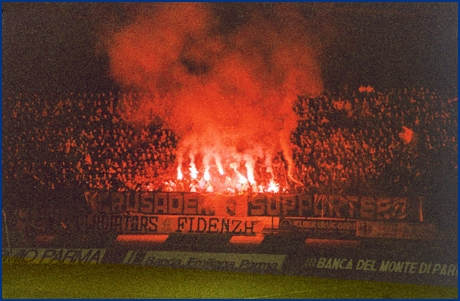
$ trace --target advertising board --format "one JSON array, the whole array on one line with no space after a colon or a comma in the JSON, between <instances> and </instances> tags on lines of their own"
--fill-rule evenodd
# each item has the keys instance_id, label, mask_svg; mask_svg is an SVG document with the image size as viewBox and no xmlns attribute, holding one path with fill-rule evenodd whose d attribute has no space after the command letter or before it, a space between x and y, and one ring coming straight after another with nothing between
<instances>
[{"instance_id":1,"label":"advertising board","mask_svg":"<svg viewBox=\"0 0 460 301\"><path fill-rule=\"evenodd\" d=\"M458 281L458 263L437 257L429 258L412 257L407 255L394 257L390 255L382 255L358 254L345 256L328 254L311 255L305 254L302 259L296 258L296 264L288 264L293 274L309 276L345 278L350 279L362 279L393 282L416 283L433 285L452 286L457 285Z\"/></svg>"},{"instance_id":2,"label":"advertising board","mask_svg":"<svg viewBox=\"0 0 460 301\"><path fill-rule=\"evenodd\" d=\"M106 249L73 249L51 248L16 248L12 249L2 249L2 263L19 262L37 264L70 264L89 263L93 264L101 262L106 252Z\"/></svg>"},{"instance_id":3,"label":"advertising board","mask_svg":"<svg viewBox=\"0 0 460 301\"><path fill-rule=\"evenodd\" d=\"M123 264L139 265L144 266L161 266L215 270L270 273L281 273L283 270L283 265L286 255L262 254L217 253L191 252L155 251L138 250L128 250L123 260Z\"/></svg>"}]
</instances>

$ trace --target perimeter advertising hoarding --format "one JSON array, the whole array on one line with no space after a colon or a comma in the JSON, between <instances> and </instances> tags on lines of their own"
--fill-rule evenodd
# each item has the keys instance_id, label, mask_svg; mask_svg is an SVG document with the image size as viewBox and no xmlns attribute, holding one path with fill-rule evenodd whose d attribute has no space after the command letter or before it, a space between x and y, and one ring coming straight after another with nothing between
<instances>
[{"instance_id":1,"label":"perimeter advertising hoarding","mask_svg":"<svg viewBox=\"0 0 460 301\"><path fill-rule=\"evenodd\" d=\"M8 263L12 262L17 263L24 262L22 263L43 264L68 264L91 263L93 264L101 262L106 252L106 249L73 249L51 248L15 248L11 249L2 249L2 263Z\"/></svg>"},{"instance_id":2,"label":"perimeter advertising hoarding","mask_svg":"<svg viewBox=\"0 0 460 301\"><path fill-rule=\"evenodd\" d=\"M281 273L283 270L283 264L287 255L261 254L220 253L187 252L169 251L128 250L123 260L123 264L147 266L162 266L211 270L241 271L248 272L271 273Z\"/></svg>"},{"instance_id":3,"label":"perimeter advertising hoarding","mask_svg":"<svg viewBox=\"0 0 460 301\"><path fill-rule=\"evenodd\" d=\"M458 266L457 262L450 259L446 259L439 256L422 256L411 254L402 255L382 254L378 255L367 252L355 252L352 254L334 254L326 252L322 253L296 255L296 259L290 258L286 264L290 273L297 275L347 279L374 280L392 282L412 283L447 286L458 286Z\"/></svg>"},{"instance_id":4,"label":"perimeter advertising hoarding","mask_svg":"<svg viewBox=\"0 0 460 301\"><path fill-rule=\"evenodd\" d=\"M108 263L132 265L182 268L259 273L281 274L307 276L392 282L413 283L428 285L453 286L458 286L458 262L431 253L422 255L407 251L405 255L388 253L378 254L364 250L360 252L349 252L336 249L332 252L326 248L312 252L306 252L287 255L283 254L264 254L188 252L174 251L135 250L125 249L122 256L115 256L121 250L113 247L108 249L72 249L50 248L25 248L3 249L2 254L3 264L12 263L51 264L93 264Z\"/></svg>"}]
</instances>

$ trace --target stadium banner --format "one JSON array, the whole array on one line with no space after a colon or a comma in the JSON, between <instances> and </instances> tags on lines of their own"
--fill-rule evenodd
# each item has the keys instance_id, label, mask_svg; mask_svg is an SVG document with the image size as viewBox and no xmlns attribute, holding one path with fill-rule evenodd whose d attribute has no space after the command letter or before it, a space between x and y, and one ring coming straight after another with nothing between
<instances>
[{"instance_id":1,"label":"stadium banner","mask_svg":"<svg viewBox=\"0 0 460 301\"><path fill-rule=\"evenodd\" d=\"M107 249L81 249L41 248L15 248L11 249L2 249L2 263L17 263L48 264L78 264L82 263L99 264L103 259Z\"/></svg>"},{"instance_id":2,"label":"stadium banner","mask_svg":"<svg viewBox=\"0 0 460 301\"><path fill-rule=\"evenodd\" d=\"M419 205L417 201L410 202L407 197L384 198L315 194L316 195L300 194L290 195L268 194L251 195L248 201L248 216L270 216L293 217L311 217L334 218L366 219L373 220L402 220L409 217L409 209ZM412 213L417 210L411 210Z\"/></svg>"},{"instance_id":3,"label":"stadium banner","mask_svg":"<svg viewBox=\"0 0 460 301\"><path fill-rule=\"evenodd\" d=\"M114 192L92 191L87 191L84 196L94 212L114 213L118 214L125 213L135 213L155 215L169 215L232 216L247 216L247 202L249 195L242 195L228 196L217 194L188 193L180 192Z\"/></svg>"},{"instance_id":4,"label":"stadium banner","mask_svg":"<svg viewBox=\"0 0 460 301\"><path fill-rule=\"evenodd\" d=\"M101 231L113 231L120 234L158 234L181 233L215 233L239 235L255 235L262 232L264 228L278 226L278 218L266 217L243 217L223 216L167 215L129 214L119 214L101 213L93 215L92 220L92 230Z\"/></svg>"},{"instance_id":5,"label":"stadium banner","mask_svg":"<svg viewBox=\"0 0 460 301\"><path fill-rule=\"evenodd\" d=\"M321 237L325 236L342 237L356 236L356 221L352 220L328 219L317 219L295 218L283 218L280 220L279 227L281 229L303 231L309 233L309 237L313 237L317 236Z\"/></svg>"},{"instance_id":6,"label":"stadium banner","mask_svg":"<svg viewBox=\"0 0 460 301\"><path fill-rule=\"evenodd\" d=\"M405 220L410 219L417 220L419 212L419 200L404 197L382 198L335 195L309 194L288 194L250 193L232 196L216 194L209 194L178 192L118 192L86 191L85 196L92 209L93 213L109 213L113 214L134 213L153 215L188 215L211 216L233 216L237 217L260 216L289 217L307 217L340 218L374 220Z\"/></svg>"},{"instance_id":7,"label":"stadium banner","mask_svg":"<svg viewBox=\"0 0 460 301\"><path fill-rule=\"evenodd\" d=\"M386 259L383 255L374 255L364 256L357 253L349 256L335 256L316 254L305 254L292 260L292 258L288 258L286 265L287 273L306 276L324 277L348 279L373 280L381 281L424 284L433 285L452 286L458 284L458 266L457 262L451 262L438 258L412 258L408 255L396 259L392 256Z\"/></svg>"},{"instance_id":8,"label":"stadium banner","mask_svg":"<svg viewBox=\"0 0 460 301\"><path fill-rule=\"evenodd\" d=\"M436 230L434 224L420 223L389 222L369 221L356 221L356 234L358 237L373 238L385 238L408 239L432 240L435 238Z\"/></svg>"},{"instance_id":9,"label":"stadium banner","mask_svg":"<svg viewBox=\"0 0 460 301\"><path fill-rule=\"evenodd\" d=\"M222 253L187 252L173 251L158 251L136 250L128 250L123 260L123 264L147 266L161 266L181 268L190 268L208 270L217 270L264 273L281 273L283 270L283 264L287 255L261 254Z\"/></svg>"}]
</instances>

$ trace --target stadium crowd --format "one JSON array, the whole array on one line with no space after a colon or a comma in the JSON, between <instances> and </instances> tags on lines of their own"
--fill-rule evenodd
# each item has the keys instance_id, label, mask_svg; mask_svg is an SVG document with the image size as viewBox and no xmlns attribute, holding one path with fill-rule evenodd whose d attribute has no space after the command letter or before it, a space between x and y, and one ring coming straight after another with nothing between
<instances>
[{"instance_id":1,"label":"stadium crowd","mask_svg":"<svg viewBox=\"0 0 460 301\"><path fill-rule=\"evenodd\" d=\"M435 189L440 177L457 177L457 128L458 124L457 97L445 97L423 88L380 91L344 91L340 93L327 93L315 98L299 97L294 109L299 118L297 130L290 135L294 146L295 177L304 185L289 181L290 188L285 192L307 192L365 194L383 191L397 195L408 193L425 193L430 189ZM124 191L129 190L164 190L166 180L175 178L177 172L175 164L176 148L179 137L159 123L152 123L137 128L125 123L118 109L118 104L124 93L76 93L47 95L25 94L3 95L3 181L6 186L29 182L50 189L70 187L80 187L87 190L95 189ZM286 165L282 163L278 177L284 172ZM285 162L282 153L275 161Z\"/></svg>"},{"instance_id":2,"label":"stadium crowd","mask_svg":"<svg viewBox=\"0 0 460 301\"><path fill-rule=\"evenodd\" d=\"M426 89L404 89L381 92L340 94L326 94L316 99L300 98L296 110L301 118L297 132L291 136L299 147L296 153L299 177L306 186L353 193L364 193L379 190L390 191L397 195L408 193L425 193L431 181L443 174L444 177L454 177L457 172L457 99L440 97Z\"/></svg>"}]
</instances>

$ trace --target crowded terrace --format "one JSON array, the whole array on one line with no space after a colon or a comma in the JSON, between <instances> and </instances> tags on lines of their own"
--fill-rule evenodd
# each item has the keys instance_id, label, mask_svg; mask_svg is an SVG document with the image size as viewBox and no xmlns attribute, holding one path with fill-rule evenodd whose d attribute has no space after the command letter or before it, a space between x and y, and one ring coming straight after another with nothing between
<instances>
[{"instance_id":1,"label":"crowded terrace","mask_svg":"<svg viewBox=\"0 0 460 301\"><path fill-rule=\"evenodd\" d=\"M274 159L272 165L276 181L282 186L281 193L389 194L393 195L426 194L438 189L445 179L457 179L457 154L458 134L457 97L442 96L426 88L377 91L363 89L338 93L326 93L314 98L299 96L293 109L299 118L297 129L291 135L293 158L295 163L294 176L298 181L291 181L287 175L286 161L281 151ZM118 105L124 93L60 93L45 95L18 93L3 96L3 179L4 191L11 187L31 187L49 190L78 187L85 190L136 191L170 191L177 177L176 148L180 137L156 120L148 124L134 126L125 122ZM190 187L190 182L180 187Z\"/></svg>"}]
</instances>

